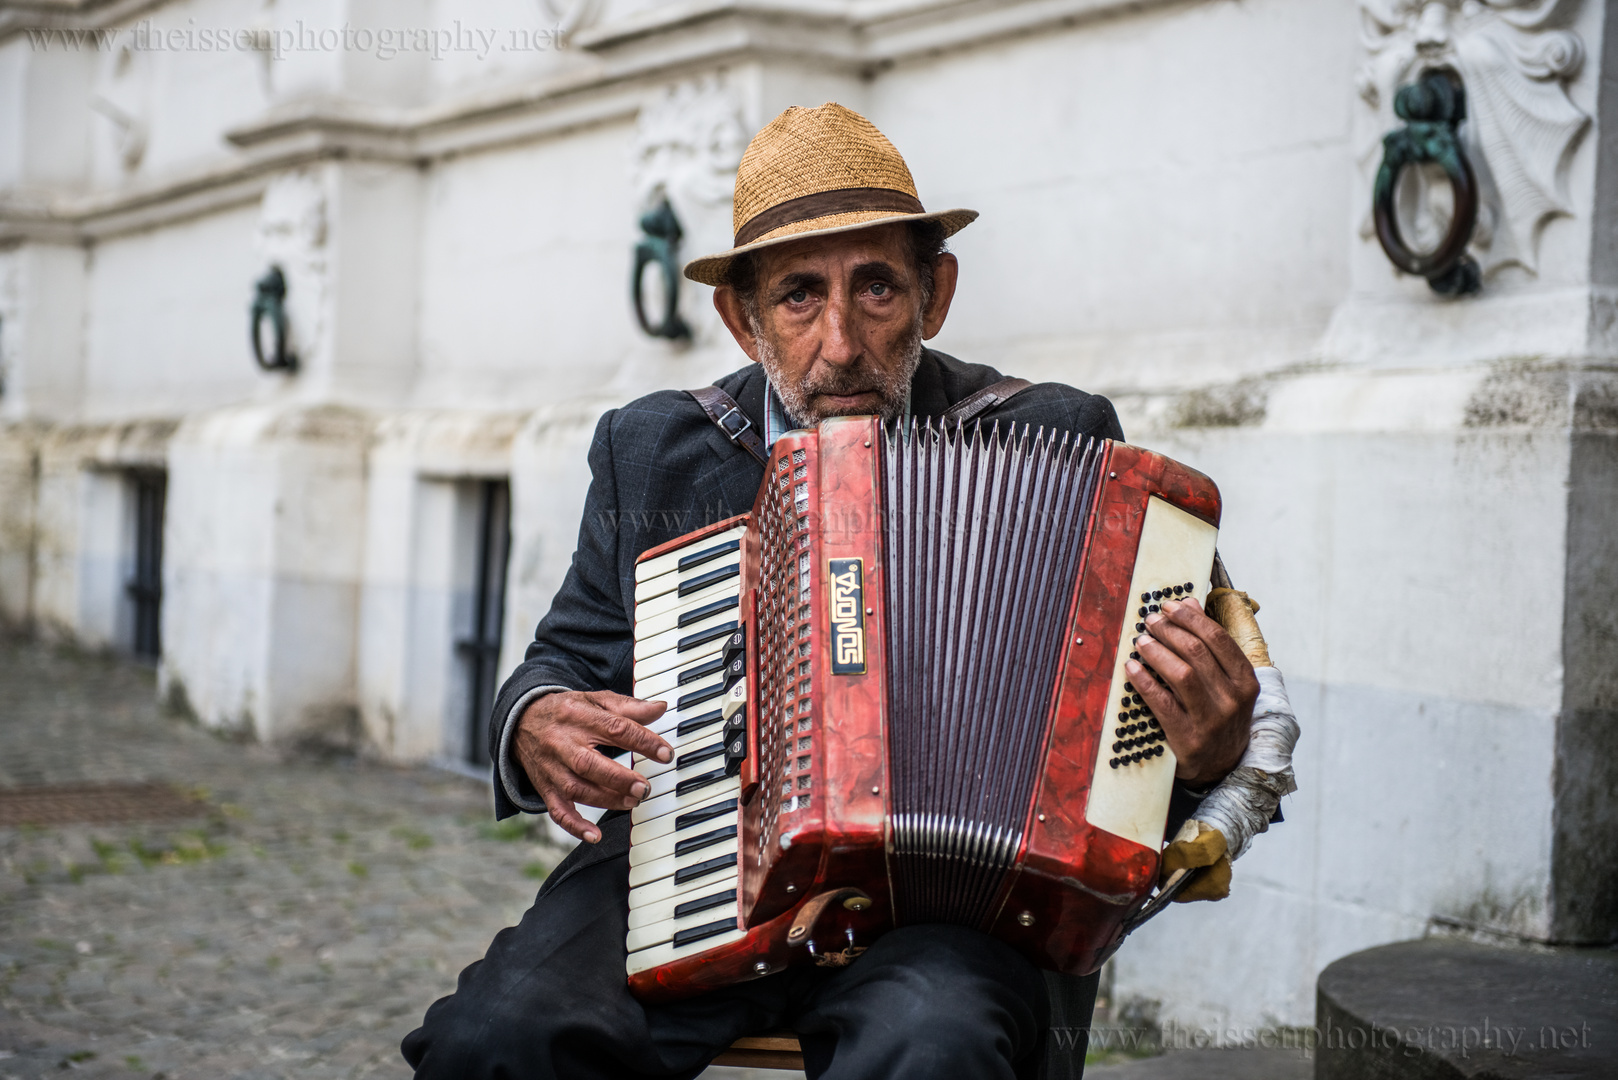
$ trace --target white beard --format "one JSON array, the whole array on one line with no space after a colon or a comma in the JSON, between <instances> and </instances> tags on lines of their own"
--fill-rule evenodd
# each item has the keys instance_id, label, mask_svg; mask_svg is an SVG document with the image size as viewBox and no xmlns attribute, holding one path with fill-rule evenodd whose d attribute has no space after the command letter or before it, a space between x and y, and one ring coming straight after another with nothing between
<instances>
[{"instance_id":1,"label":"white beard","mask_svg":"<svg viewBox=\"0 0 1618 1080\"><path fill-rule=\"evenodd\" d=\"M840 372L852 385L838 385L838 379L822 380L821 386L813 383L814 368L801 380L795 383L785 377L781 370L777 350L757 319L750 320L758 351L758 359L792 421L800 427L813 427L836 412L823 412L809 404L816 394L877 391L882 399L879 415L886 422L903 416L908 401L911 382L919 365L923 351L922 316L919 309L912 326L901 346L902 362L899 367L885 374L872 372L869 364L863 362L852 375Z\"/></svg>"}]
</instances>

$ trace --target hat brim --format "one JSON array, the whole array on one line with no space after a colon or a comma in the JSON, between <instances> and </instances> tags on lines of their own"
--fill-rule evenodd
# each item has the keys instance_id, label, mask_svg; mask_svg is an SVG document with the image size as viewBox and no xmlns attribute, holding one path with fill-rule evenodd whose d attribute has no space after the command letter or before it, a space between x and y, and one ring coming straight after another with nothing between
<instances>
[{"instance_id":1,"label":"hat brim","mask_svg":"<svg viewBox=\"0 0 1618 1080\"><path fill-rule=\"evenodd\" d=\"M811 237L844 233L886 224L927 221L938 221L945 226L947 236L951 236L980 216L976 210L958 208L949 210L918 214L897 214L890 211L867 210L836 214L787 224L750 243L723 252L702 256L688 262L683 269L684 276L694 281L711 286L719 286L725 283L731 261L739 255Z\"/></svg>"}]
</instances>

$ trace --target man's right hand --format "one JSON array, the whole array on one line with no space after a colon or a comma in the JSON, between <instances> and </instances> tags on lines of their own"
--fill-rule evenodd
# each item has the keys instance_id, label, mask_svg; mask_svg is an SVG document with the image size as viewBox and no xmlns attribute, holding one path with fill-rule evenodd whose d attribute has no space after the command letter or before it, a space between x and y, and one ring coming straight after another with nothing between
<instances>
[{"instance_id":1,"label":"man's right hand","mask_svg":"<svg viewBox=\"0 0 1618 1080\"><path fill-rule=\"evenodd\" d=\"M662 716L668 704L651 702L608 691L558 691L531 702L518 722L515 743L516 755L553 820L568 833L589 843L599 843L601 832L577 812L576 803L608 809L631 809L644 798L650 786L642 776L598 751L597 746L619 747L665 763L673 759L670 745L644 726Z\"/></svg>"}]
</instances>

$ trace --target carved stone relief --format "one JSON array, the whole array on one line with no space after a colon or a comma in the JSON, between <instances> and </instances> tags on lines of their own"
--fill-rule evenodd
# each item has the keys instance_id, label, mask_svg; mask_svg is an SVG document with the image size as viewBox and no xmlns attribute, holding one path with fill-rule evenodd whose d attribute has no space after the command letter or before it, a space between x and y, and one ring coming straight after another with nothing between
<instances>
[{"instance_id":1,"label":"carved stone relief","mask_svg":"<svg viewBox=\"0 0 1618 1080\"><path fill-rule=\"evenodd\" d=\"M1540 232L1550 217L1575 213L1566 188L1571 159L1591 119L1567 96L1567 83L1578 74L1584 58L1583 43L1575 32L1564 28L1582 0L1360 0L1363 43L1371 56L1360 72L1358 91L1368 111L1362 130L1362 161L1368 175L1377 169L1381 135L1400 124L1391 111L1395 90L1428 69L1449 67L1458 72L1466 85L1468 116L1460 134L1480 183L1481 207L1471 249L1486 275L1511 263L1536 273Z\"/></svg>"},{"instance_id":2,"label":"carved stone relief","mask_svg":"<svg viewBox=\"0 0 1618 1080\"><path fill-rule=\"evenodd\" d=\"M125 173L138 169L146 151L149 130L148 85L150 77L149 62L137 61L135 50L127 43L120 46L106 61L96 81L96 88L90 100L90 108L106 119L114 154Z\"/></svg>"},{"instance_id":3,"label":"carved stone relief","mask_svg":"<svg viewBox=\"0 0 1618 1080\"><path fill-rule=\"evenodd\" d=\"M289 340L293 352L307 363L320 355L326 334L326 298L329 287L327 242L328 204L323 177L317 172L297 172L280 175L270 182L262 199L254 245L266 268L272 265L281 267L287 286L285 305L290 325ZM254 283L242 282L245 297Z\"/></svg>"},{"instance_id":4,"label":"carved stone relief","mask_svg":"<svg viewBox=\"0 0 1618 1080\"><path fill-rule=\"evenodd\" d=\"M641 107L631 151L631 176L637 203L625 216L637 221L667 200L681 228L680 261L732 245L732 202L736 169L750 137L741 93L721 75L713 75L668 86ZM711 312L686 303L682 308L700 338L704 327L712 329Z\"/></svg>"},{"instance_id":5,"label":"carved stone relief","mask_svg":"<svg viewBox=\"0 0 1618 1080\"><path fill-rule=\"evenodd\" d=\"M637 196L646 204L662 193L668 195L677 213L724 206L728 220L736 169L749 138L740 95L720 76L710 76L669 86L642 107L638 117L632 167Z\"/></svg>"},{"instance_id":6,"label":"carved stone relief","mask_svg":"<svg viewBox=\"0 0 1618 1080\"><path fill-rule=\"evenodd\" d=\"M540 7L556 29L560 31L564 41L580 30L588 29L599 20L605 0L540 0Z\"/></svg>"}]
</instances>

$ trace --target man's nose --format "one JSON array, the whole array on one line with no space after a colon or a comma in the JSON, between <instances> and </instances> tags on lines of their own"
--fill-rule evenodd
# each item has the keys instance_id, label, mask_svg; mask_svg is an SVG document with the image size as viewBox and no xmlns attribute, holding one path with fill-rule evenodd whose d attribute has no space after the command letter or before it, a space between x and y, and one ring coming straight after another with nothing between
<instances>
[{"instance_id":1,"label":"man's nose","mask_svg":"<svg viewBox=\"0 0 1618 1080\"><path fill-rule=\"evenodd\" d=\"M847 366L855 361L861 353L854 327L858 317L852 297L844 290L837 290L831 294L823 315L824 324L820 350L820 359L835 366Z\"/></svg>"}]
</instances>

